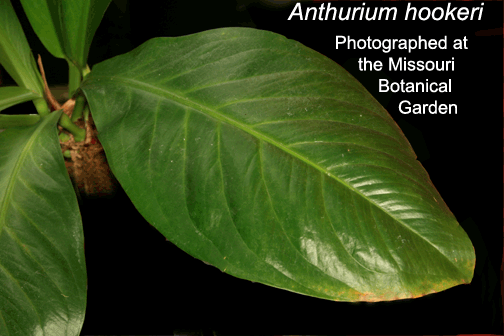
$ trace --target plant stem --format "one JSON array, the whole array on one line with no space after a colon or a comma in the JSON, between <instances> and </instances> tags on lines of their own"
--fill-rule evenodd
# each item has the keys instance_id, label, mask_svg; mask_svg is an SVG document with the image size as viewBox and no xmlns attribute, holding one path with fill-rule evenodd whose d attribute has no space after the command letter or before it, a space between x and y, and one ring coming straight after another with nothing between
<instances>
[{"instance_id":1,"label":"plant stem","mask_svg":"<svg viewBox=\"0 0 504 336\"><path fill-rule=\"evenodd\" d=\"M81 82L81 75L80 71L74 64L69 61L68 60L69 74L69 98L71 98L75 92L79 87Z\"/></svg>"},{"instance_id":2,"label":"plant stem","mask_svg":"<svg viewBox=\"0 0 504 336\"><path fill-rule=\"evenodd\" d=\"M66 141L70 140L70 136L67 134L63 132L62 131L59 135L59 138L60 142L68 142Z\"/></svg>"},{"instance_id":3,"label":"plant stem","mask_svg":"<svg viewBox=\"0 0 504 336\"><path fill-rule=\"evenodd\" d=\"M86 68L82 70L84 71L82 73L83 79L85 79L85 77L91 72L91 68L90 70L89 65L86 64Z\"/></svg>"},{"instance_id":4,"label":"plant stem","mask_svg":"<svg viewBox=\"0 0 504 336\"><path fill-rule=\"evenodd\" d=\"M75 142L80 142L84 140L85 139L86 131L83 129L74 124L66 114L62 113L62 114L59 120L59 125L61 126L73 134Z\"/></svg>"},{"instance_id":5,"label":"plant stem","mask_svg":"<svg viewBox=\"0 0 504 336\"><path fill-rule=\"evenodd\" d=\"M89 107L87 104L84 109L84 120L87 122L89 119L89 111L90 113Z\"/></svg>"},{"instance_id":6,"label":"plant stem","mask_svg":"<svg viewBox=\"0 0 504 336\"><path fill-rule=\"evenodd\" d=\"M81 94L76 97L75 105L72 114L71 121L75 121L82 117L82 114L86 100L84 96Z\"/></svg>"},{"instance_id":7,"label":"plant stem","mask_svg":"<svg viewBox=\"0 0 504 336\"><path fill-rule=\"evenodd\" d=\"M49 114L50 112L50 110L44 98L36 98L38 99L34 99L33 102L36 108L39 115L41 116L45 116Z\"/></svg>"}]
</instances>

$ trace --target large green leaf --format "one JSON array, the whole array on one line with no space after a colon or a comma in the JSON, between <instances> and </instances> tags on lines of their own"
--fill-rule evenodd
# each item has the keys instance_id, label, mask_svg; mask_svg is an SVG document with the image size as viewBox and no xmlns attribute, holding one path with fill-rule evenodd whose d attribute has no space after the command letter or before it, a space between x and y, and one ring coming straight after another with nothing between
<instances>
[{"instance_id":1,"label":"large green leaf","mask_svg":"<svg viewBox=\"0 0 504 336\"><path fill-rule=\"evenodd\" d=\"M183 37L152 39L131 52L97 64L83 85L98 131L112 170L139 212L168 239L193 256L203 260L234 276L317 297L345 301L374 301L413 298L471 281L475 262L474 250L469 239L434 187L403 134L384 108L349 73L329 59L297 42L271 32L236 28L214 30Z\"/></svg>"},{"instance_id":2,"label":"large green leaf","mask_svg":"<svg viewBox=\"0 0 504 336\"><path fill-rule=\"evenodd\" d=\"M43 96L43 86L41 77L39 73L24 33L13 8L10 0L0 0L0 63L20 87L26 88L38 94L39 98Z\"/></svg>"},{"instance_id":3,"label":"large green leaf","mask_svg":"<svg viewBox=\"0 0 504 336\"><path fill-rule=\"evenodd\" d=\"M93 37L111 0L21 0L24 10L34 30L44 45L55 57L68 59L80 70L85 68L90 45Z\"/></svg>"},{"instance_id":4,"label":"large green leaf","mask_svg":"<svg viewBox=\"0 0 504 336\"><path fill-rule=\"evenodd\" d=\"M58 138L56 125L61 111L41 118L40 122L33 126L7 129L0 134L0 335L78 335L82 326L86 303L86 275L82 224L75 193L65 167Z\"/></svg>"}]
</instances>

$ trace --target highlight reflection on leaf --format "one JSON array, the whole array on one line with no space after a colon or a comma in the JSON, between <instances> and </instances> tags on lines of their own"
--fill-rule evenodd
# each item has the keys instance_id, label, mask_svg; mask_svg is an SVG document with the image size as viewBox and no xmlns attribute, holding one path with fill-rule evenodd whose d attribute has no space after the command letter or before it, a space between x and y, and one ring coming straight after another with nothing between
<instances>
[{"instance_id":1,"label":"highlight reflection on leaf","mask_svg":"<svg viewBox=\"0 0 504 336\"><path fill-rule=\"evenodd\" d=\"M379 301L417 297L471 281L475 262L474 250L469 239L432 184L405 137L388 113L349 73L329 59L296 42L274 33L244 28L225 28L182 37L152 39L131 52L96 65L83 86L103 145L112 170L139 212L167 238L188 253L235 276L315 297L343 301Z\"/></svg>"}]
</instances>

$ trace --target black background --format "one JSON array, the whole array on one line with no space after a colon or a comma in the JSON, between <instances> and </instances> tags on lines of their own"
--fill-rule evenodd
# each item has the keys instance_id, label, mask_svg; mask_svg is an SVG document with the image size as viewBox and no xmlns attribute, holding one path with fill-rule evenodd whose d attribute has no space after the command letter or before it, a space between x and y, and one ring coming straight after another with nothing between
<instances>
[{"instance_id":1,"label":"black background","mask_svg":"<svg viewBox=\"0 0 504 336\"><path fill-rule=\"evenodd\" d=\"M472 283L415 299L375 303L357 303L335 302L310 297L235 278L188 255L169 242L142 218L121 189L107 199L82 198L81 209L84 224L88 281L88 305L82 334L170 334L180 329L213 331L219 334L233 333L390 334L404 333L412 334L503 333L500 265L502 260L502 191L501 187L502 89L502 2L485 2L483 21L403 21L406 2L367 2L365 6L397 6L399 14L396 21L313 21L287 20L293 6L276 1L120 1L112 2L94 39L89 56L90 66L106 59L129 51L151 38L162 36L180 36L220 27L252 27L275 32L296 40L332 59L356 77L387 110L404 132L439 192L473 242L476 252L476 268ZM348 35L354 38L414 38L418 36L439 39L447 35L449 41L467 36L468 50L453 50L450 42L448 50L418 50L411 53L401 50L385 54L380 51L335 49L335 35ZM386 63L388 56L427 60L446 60L455 57L455 72L358 72L357 61L360 56ZM445 81L452 78L453 92L441 94L409 93L378 93L378 78L411 81ZM42 55L50 84L64 84L67 77L66 62L52 58L33 34L18 4L13 1L34 52ZM398 103L406 99L416 104L436 101L458 104L458 115L404 115L398 112ZM413 2L413 6L446 7L446 2ZM332 2L333 7L360 6L361 2ZM453 6L480 6L480 2L453 2Z\"/></svg>"}]
</instances>

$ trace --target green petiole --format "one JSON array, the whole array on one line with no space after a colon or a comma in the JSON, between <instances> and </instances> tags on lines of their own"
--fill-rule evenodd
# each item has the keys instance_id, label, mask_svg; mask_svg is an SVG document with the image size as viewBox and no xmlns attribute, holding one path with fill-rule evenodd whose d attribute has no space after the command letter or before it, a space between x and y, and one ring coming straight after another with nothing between
<instances>
[{"instance_id":1,"label":"green petiole","mask_svg":"<svg viewBox=\"0 0 504 336\"><path fill-rule=\"evenodd\" d=\"M80 71L72 62L68 61L69 73L69 97L72 97L76 91L79 87L81 82L81 75Z\"/></svg>"},{"instance_id":2,"label":"green petiole","mask_svg":"<svg viewBox=\"0 0 504 336\"><path fill-rule=\"evenodd\" d=\"M36 98L38 99L34 99L33 102L39 115L41 116L45 116L49 114L50 112L50 110L44 98Z\"/></svg>"},{"instance_id":3,"label":"green petiole","mask_svg":"<svg viewBox=\"0 0 504 336\"><path fill-rule=\"evenodd\" d=\"M82 75L83 79L85 79L87 75L91 72L91 68L90 70L89 65L86 64L86 68L84 70L83 68Z\"/></svg>"},{"instance_id":4,"label":"green petiole","mask_svg":"<svg viewBox=\"0 0 504 336\"><path fill-rule=\"evenodd\" d=\"M76 98L74 109L72 114L71 121L75 122L77 120L82 117L82 114L86 100L84 96L82 95L78 95Z\"/></svg>"},{"instance_id":5,"label":"green petiole","mask_svg":"<svg viewBox=\"0 0 504 336\"><path fill-rule=\"evenodd\" d=\"M63 132L62 131L59 135L59 138L60 142L68 142L66 141L70 140L70 136L67 134Z\"/></svg>"},{"instance_id":6,"label":"green petiole","mask_svg":"<svg viewBox=\"0 0 504 336\"><path fill-rule=\"evenodd\" d=\"M74 124L66 114L62 113L62 114L59 120L59 125L61 126L73 134L75 142L80 142L84 140L85 139L86 131L83 129Z\"/></svg>"},{"instance_id":7,"label":"green petiole","mask_svg":"<svg viewBox=\"0 0 504 336\"><path fill-rule=\"evenodd\" d=\"M90 112L89 107L87 104L84 109L84 118L85 122L88 122L89 118L89 114Z\"/></svg>"}]
</instances>

